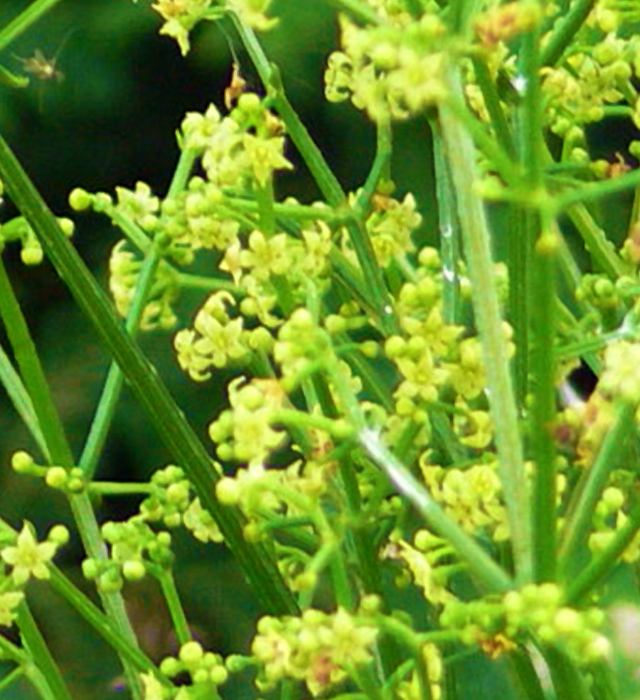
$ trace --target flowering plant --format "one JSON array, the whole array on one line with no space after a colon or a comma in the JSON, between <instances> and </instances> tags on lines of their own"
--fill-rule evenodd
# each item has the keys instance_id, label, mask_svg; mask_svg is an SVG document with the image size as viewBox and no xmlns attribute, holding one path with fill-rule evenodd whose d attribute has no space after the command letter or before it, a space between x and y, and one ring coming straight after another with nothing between
<instances>
[{"instance_id":1,"label":"flowering plant","mask_svg":"<svg viewBox=\"0 0 640 700\"><path fill-rule=\"evenodd\" d=\"M98 607L51 563L69 532L57 524L40 543L28 521L18 533L4 522L0 529L0 625L19 629L22 645L0 635L0 652L14 670L0 682L6 688L24 672L42 698L72 698L63 674L30 613L27 582L42 578L75 608L119 656L126 690L137 700L223 698L234 677L251 677L247 697L433 700L474 694L466 678L473 668L505 698L638 698L637 654L621 631L620 614L638 618L637 603L623 607L607 588L616 574L635 572L640 554L637 436L640 400L639 170L633 167L640 140L610 162L593 158L586 134L589 125L615 116L639 124L640 41L633 31L640 12L626 0L337 0L339 40L326 62L325 95L330 102L349 101L373 123L378 138L375 158L361 187L346 193L288 100L279 74L256 34L277 25L277 7L268 0L156 0L161 28L188 55L193 28L204 22L220 23L243 47L263 85L250 91L237 64L221 104L186 114L177 134L181 157L164 195L142 182L111 194L70 187L69 201L78 221L88 209L108 217L123 235L110 255L108 298L67 239L74 225L54 218L1 136L0 179L21 215L0 225L2 247L19 240L27 266L49 258L114 357L84 450L77 457L69 445L6 269L0 260L0 312L17 365L2 365L0 375L38 446L30 453L17 444L11 467L65 494L84 547L82 573L100 595ZM174 533L180 528L211 548L228 547L262 607L249 645L230 654L204 647L186 616L174 578ZM101 481L95 471L125 377L174 458L147 482L126 487L140 499L131 518L98 526L92 498L123 486ZM225 408L210 417L207 443L201 441L136 342L137 333L158 330L172 346L177 366L194 382L208 383L230 369ZM429 245L415 194L394 184L394 127L409 119L427 120L431 130L438 245ZM177 640L175 652L156 663L141 651L121 591L150 577L159 582ZM627 189L636 192L626 238L618 247L595 218L594 202ZM321 201L305 202L279 194L278 173L294 170L293 148L318 185ZM578 398L571 373L581 362L598 380L591 396ZM179 310L180 294L188 288L207 289L187 320ZM35 19L53 2L35 1L23 15ZM16 34L13 23L0 33L0 47ZM573 253L578 240L588 253L580 263ZM500 242L507 251L498 262L493 253ZM205 281L193 270L206 260ZM626 594L639 598L635 577Z\"/></svg>"}]
</instances>

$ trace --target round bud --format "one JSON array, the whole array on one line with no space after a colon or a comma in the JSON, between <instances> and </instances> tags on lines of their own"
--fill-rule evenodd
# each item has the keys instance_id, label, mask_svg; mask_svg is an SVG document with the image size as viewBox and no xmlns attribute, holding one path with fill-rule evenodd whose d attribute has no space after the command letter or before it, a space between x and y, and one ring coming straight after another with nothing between
<instances>
[{"instance_id":1,"label":"round bud","mask_svg":"<svg viewBox=\"0 0 640 700\"><path fill-rule=\"evenodd\" d=\"M47 539L52 542L59 546L63 546L69 541L70 535L69 531L67 527L61 524L55 524L51 529L48 534Z\"/></svg>"},{"instance_id":2,"label":"round bud","mask_svg":"<svg viewBox=\"0 0 640 700\"><path fill-rule=\"evenodd\" d=\"M46 470L45 481L48 486L52 488L61 489L66 487L68 475L67 470L60 466L54 466Z\"/></svg>"},{"instance_id":3,"label":"round bud","mask_svg":"<svg viewBox=\"0 0 640 700\"><path fill-rule=\"evenodd\" d=\"M146 568L143 562L138 560L126 560L122 567L122 574L125 579L129 581L138 581L144 578L146 574Z\"/></svg>"},{"instance_id":4,"label":"round bud","mask_svg":"<svg viewBox=\"0 0 640 700\"><path fill-rule=\"evenodd\" d=\"M26 473L34 465L34 461L31 455L27 452L23 450L19 450L14 453L11 459L11 468L18 473Z\"/></svg>"},{"instance_id":5,"label":"round bud","mask_svg":"<svg viewBox=\"0 0 640 700\"><path fill-rule=\"evenodd\" d=\"M69 206L76 211L82 211L90 208L92 203L92 196L82 188L74 188L69 195Z\"/></svg>"},{"instance_id":6,"label":"round bud","mask_svg":"<svg viewBox=\"0 0 640 700\"><path fill-rule=\"evenodd\" d=\"M180 660L188 666L194 666L200 662L204 653L203 649L200 643L194 640L192 640L182 645L180 649L179 656Z\"/></svg>"}]
</instances>

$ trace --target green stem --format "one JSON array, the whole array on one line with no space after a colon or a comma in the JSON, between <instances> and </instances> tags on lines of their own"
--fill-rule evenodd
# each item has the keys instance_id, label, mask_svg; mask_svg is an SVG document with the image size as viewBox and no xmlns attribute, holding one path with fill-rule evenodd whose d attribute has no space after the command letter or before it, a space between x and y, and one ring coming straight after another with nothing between
<instances>
[{"instance_id":1,"label":"green stem","mask_svg":"<svg viewBox=\"0 0 640 700\"><path fill-rule=\"evenodd\" d=\"M117 363L112 362L100 397L94 418L79 462L79 466L88 480L92 479L95 474L119 400L124 381L124 376ZM155 273L161 260L161 254L158 246L154 245L144 261L138 280L126 321L126 331L135 337L155 277Z\"/></svg>"},{"instance_id":2,"label":"green stem","mask_svg":"<svg viewBox=\"0 0 640 700\"><path fill-rule=\"evenodd\" d=\"M370 212L371 201L380 184L391 180L390 168L392 152L392 131L390 119L380 119L377 124L377 145L375 158L364 185L353 208L355 214L357 218L364 221Z\"/></svg>"},{"instance_id":3,"label":"green stem","mask_svg":"<svg viewBox=\"0 0 640 700\"><path fill-rule=\"evenodd\" d=\"M595 508L605 486L610 473L617 465L621 452L621 445L633 429L636 407L629 402L621 401L617 406L613 423L607 432L593 464L585 474L584 478L574 490L572 499L568 508L558 556L565 564L564 571L565 578L572 576L572 570L579 548L583 545L590 527Z\"/></svg>"},{"instance_id":4,"label":"green stem","mask_svg":"<svg viewBox=\"0 0 640 700\"><path fill-rule=\"evenodd\" d=\"M24 667L20 666L15 668L0 680L0 697L14 683L25 673L23 668Z\"/></svg>"},{"instance_id":5,"label":"green stem","mask_svg":"<svg viewBox=\"0 0 640 700\"><path fill-rule=\"evenodd\" d=\"M22 602L17 611L17 623L22 639L24 648L28 651L38 672L42 674L52 698L56 700L72 700L71 696L57 664L53 658L41 633L36 624L26 603Z\"/></svg>"},{"instance_id":6,"label":"green stem","mask_svg":"<svg viewBox=\"0 0 640 700\"><path fill-rule=\"evenodd\" d=\"M628 173L620 175L617 177L598 182L587 183L575 188L558 194L555 198L555 205L560 209L565 209L571 206L582 204L589 201L593 201L604 197L634 189L640 185L640 169L635 169Z\"/></svg>"},{"instance_id":7,"label":"green stem","mask_svg":"<svg viewBox=\"0 0 640 700\"><path fill-rule=\"evenodd\" d=\"M236 511L220 505L215 496L215 484L219 478L211 468L209 455L193 431L154 369L122 327L115 315L112 306L76 252L60 230L58 224L4 140L0 136L0 177L6 185L11 197L39 237L46 254L70 289L77 303L101 336L125 374L142 408L149 416L176 462L181 465L200 497L204 507L208 509L220 527L227 543L254 587L257 596L269 614L295 614L297 610L295 602L273 562L263 546L250 545L244 540L241 523Z\"/></svg>"},{"instance_id":8,"label":"green stem","mask_svg":"<svg viewBox=\"0 0 640 700\"><path fill-rule=\"evenodd\" d=\"M382 442L379 435L370 429L360 431L359 442L371 460L389 479L400 493L405 496L423 518L428 526L438 535L446 539L468 565L474 575L485 584L489 592L503 592L513 587L513 583L508 575L468 534L446 515L429 493L408 470L386 447Z\"/></svg>"},{"instance_id":9,"label":"green stem","mask_svg":"<svg viewBox=\"0 0 640 700\"><path fill-rule=\"evenodd\" d=\"M436 192L440 238L440 250L443 270L442 291L442 318L445 323L452 324L460 322L460 312L461 308L459 270L461 258L461 233L456 211L455 191L451 179L451 173L445 156L440 125L437 120L433 118L430 122L433 140L433 150Z\"/></svg>"},{"instance_id":10,"label":"green stem","mask_svg":"<svg viewBox=\"0 0 640 700\"><path fill-rule=\"evenodd\" d=\"M532 506L532 532L534 579L538 582L554 580L556 575L556 451L554 437L550 427L554 423L556 412L555 364L554 357L556 294L556 257L558 245L557 225L547 207L535 207L523 211L525 259L526 272L524 282L524 315L512 319L513 323L531 329L531 341L517 348L517 354L526 353L525 365L531 377L527 384L531 395L530 426L532 456L535 464ZM522 164L534 201L544 201L543 171L547 148L544 140L543 119L543 103L540 79L540 28L536 27L523 36L519 59L519 67L525 83L525 90L519 111L520 119L519 139ZM515 286L521 287L518 279Z\"/></svg>"},{"instance_id":11,"label":"green stem","mask_svg":"<svg viewBox=\"0 0 640 700\"><path fill-rule=\"evenodd\" d=\"M503 151L513 157L515 156L515 148L513 139L496 87L495 81L492 77L486 61L483 57L475 56L471 59L478 86L481 91L488 114L498 142Z\"/></svg>"},{"instance_id":12,"label":"green stem","mask_svg":"<svg viewBox=\"0 0 640 700\"><path fill-rule=\"evenodd\" d=\"M157 677L163 685L170 685L166 678L158 671L154 663L141 651L137 645L132 645L128 639L115 629L108 617L55 567L50 567L51 576L50 583L52 589L71 605L78 613L97 633L104 641L112 647L121 658L127 659L128 663L140 672L149 673Z\"/></svg>"},{"instance_id":13,"label":"green stem","mask_svg":"<svg viewBox=\"0 0 640 700\"><path fill-rule=\"evenodd\" d=\"M587 687L584 674L564 652L553 646L548 645L540 649L550 672L556 698L564 700L593 700Z\"/></svg>"},{"instance_id":14,"label":"green stem","mask_svg":"<svg viewBox=\"0 0 640 700\"><path fill-rule=\"evenodd\" d=\"M69 496L70 506L87 555L92 558L102 561L108 560L108 556L88 493ZM98 589L99 595L105 611L117 629L133 648L138 646L137 639L126 610L123 597L120 592L108 592ZM141 682L135 670L126 657L120 657L127 682L135 700L142 700L143 695Z\"/></svg>"},{"instance_id":15,"label":"green stem","mask_svg":"<svg viewBox=\"0 0 640 700\"><path fill-rule=\"evenodd\" d=\"M454 183L465 251L472 287L472 298L476 322L480 336L490 398L490 407L494 421L501 479L512 537L518 580L530 580L532 572L531 538L529 516L529 497L513 387L509 369L508 355L498 300L490 248L490 234L483 202L473 189L476 178L475 153L470 136L460 121L446 104L439 110L442 132ZM451 94L462 100L462 86L459 71L450 66L446 78Z\"/></svg>"},{"instance_id":16,"label":"green stem","mask_svg":"<svg viewBox=\"0 0 640 700\"><path fill-rule=\"evenodd\" d=\"M636 506L632 509L626 522L616 533L613 539L601 553L594 557L587 567L579 573L577 577L570 582L566 591L566 601L568 605L580 605L585 598L591 594L595 587L604 581L612 572L614 566L624 552L634 539L640 529L640 507Z\"/></svg>"},{"instance_id":17,"label":"green stem","mask_svg":"<svg viewBox=\"0 0 640 700\"><path fill-rule=\"evenodd\" d=\"M29 396L49 454L54 464L69 467L73 466L74 462L73 456L65 435L64 430L52 398L47 381L24 317L0 255L0 316L4 324L25 387Z\"/></svg>"},{"instance_id":18,"label":"green stem","mask_svg":"<svg viewBox=\"0 0 640 700\"><path fill-rule=\"evenodd\" d=\"M16 411L28 429L46 460L50 462L50 455L31 400L22 380L16 371L7 355L0 345L0 382L4 387Z\"/></svg>"},{"instance_id":19,"label":"green stem","mask_svg":"<svg viewBox=\"0 0 640 700\"><path fill-rule=\"evenodd\" d=\"M6 48L19 36L23 33L33 24L57 4L61 1L59 0L35 0L13 20L0 31L0 53Z\"/></svg>"},{"instance_id":20,"label":"green stem","mask_svg":"<svg viewBox=\"0 0 640 700\"><path fill-rule=\"evenodd\" d=\"M181 645L191 641L192 637L188 622L183 608L173 575L170 569L162 568L158 568L156 575L162 589L163 594L165 598L176 634L178 644Z\"/></svg>"},{"instance_id":21,"label":"green stem","mask_svg":"<svg viewBox=\"0 0 640 700\"><path fill-rule=\"evenodd\" d=\"M531 304L533 340L534 344L531 355L532 391L533 398L530 415L532 456L535 464L533 487L532 517L534 564L534 575L537 582L554 580L556 575L556 533L557 529L556 484L557 479L555 438L552 429L556 415L556 370L554 353L556 293L555 269L556 239L555 222L546 222L534 252L532 280L536 295L535 303Z\"/></svg>"},{"instance_id":22,"label":"green stem","mask_svg":"<svg viewBox=\"0 0 640 700\"><path fill-rule=\"evenodd\" d=\"M548 40L542 51L541 60L541 66L552 66L556 64L583 24L596 3L596 0L576 0L576 2L570 4L570 8L565 17Z\"/></svg>"},{"instance_id":23,"label":"green stem","mask_svg":"<svg viewBox=\"0 0 640 700\"><path fill-rule=\"evenodd\" d=\"M277 68L269 61L255 35L250 29L244 26L233 12L231 16L237 32L249 54L276 110L282 119L288 133L330 206L348 211L346 197L339 182L327 164L317 146L286 97ZM391 334L397 330L397 324L389 298L381 268L378 266L370 239L362 223L353 216L349 216L345 224L363 273L365 282L362 294L370 300L383 333Z\"/></svg>"},{"instance_id":24,"label":"green stem","mask_svg":"<svg viewBox=\"0 0 640 700\"><path fill-rule=\"evenodd\" d=\"M53 402L47 381L25 320L0 257L0 310L16 359L32 401L53 463L68 468L74 466L74 459L65 435L63 427ZM71 496L70 502L77 526L88 554L91 556L104 559L106 555L93 510L87 495ZM102 595L103 604L120 630L136 645L136 639L125 611L121 595L113 593ZM127 662L123 659L123 666L135 698L141 698L141 689L138 679L128 666Z\"/></svg>"},{"instance_id":25,"label":"green stem","mask_svg":"<svg viewBox=\"0 0 640 700\"><path fill-rule=\"evenodd\" d=\"M136 495L147 495L153 492L153 487L147 482L142 483L100 482L93 481L88 486L89 493L98 495L107 496Z\"/></svg>"}]
</instances>

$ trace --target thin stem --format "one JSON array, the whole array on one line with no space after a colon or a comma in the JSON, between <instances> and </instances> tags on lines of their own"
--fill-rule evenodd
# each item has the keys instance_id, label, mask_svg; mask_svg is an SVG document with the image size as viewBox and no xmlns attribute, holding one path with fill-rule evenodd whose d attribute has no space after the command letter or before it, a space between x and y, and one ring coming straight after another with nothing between
<instances>
[{"instance_id":1,"label":"thin stem","mask_svg":"<svg viewBox=\"0 0 640 700\"><path fill-rule=\"evenodd\" d=\"M69 496L70 506L87 555L92 558L102 561L107 560L108 556L104 542L101 536L98 523L91 502L87 493ZM100 598L106 612L118 630L131 646L138 647L137 639L125 607L124 600L120 592L107 592L99 589ZM126 657L120 657L128 684L135 700L142 700L143 695L141 682L138 675Z\"/></svg>"},{"instance_id":2,"label":"thin stem","mask_svg":"<svg viewBox=\"0 0 640 700\"><path fill-rule=\"evenodd\" d=\"M541 66L552 66L556 64L583 24L596 3L596 0L579 0L570 4L570 8L565 17L560 23L558 27L548 40L542 51L541 60Z\"/></svg>"},{"instance_id":3,"label":"thin stem","mask_svg":"<svg viewBox=\"0 0 640 700\"><path fill-rule=\"evenodd\" d=\"M473 56L472 63L478 86L481 90L485 105L498 142L503 151L513 157L515 156L515 148L513 139L496 87L495 81L492 77L486 61L480 56Z\"/></svg>"},{"instance_id":4,"label":"thin stem","mask_svg":"<svg viewBox=\"0 0 640 700\"><path fill-rule=\"evenodd\" d=\"M35 0L13 20L0 31L0 53L32 25L57 4L61 0Z\"/></svg>"},{"instance_id":5,"label":"thin stem","mask_svg":"<svg viewBox=\"0 0 640 700\"><path fill-rule=\"evenodd\" d=\"M587 183L568 191L557 194L554 202L559 209L564 209L573 205L595 200L614 194L624 192L631 189L635 189L640 183L640 169L636 169L628 173L606 180L598 182Z\"/></svg>"},{"instance_id":6,"label":"thin stem","mask_svg":"<svg viewBox=\"0 0 640 700\"><path fill-rule=\"evenodd\" d=\"M460 310L461 304L460 295L459 266L461 258L461 233L457 215L455 191L451 179L451 175L445 155L440 125L438 120L430 120L433 139L434 165L440 239L440 249L442 264L442 318L445 323L452 324L460 322Z\"/></svg>"},{"instance_id":7,"label":"thin stem","mask_svg":"<svg viewBox=\"0 0 640 700\"><path fill-rule=\"evenodd\" d=\"M183 608L173 575L170 569L162 568L158 567L157 578L160 583L169 611L176 634L178 644L182 645L190 641L192 637L188 622Z\"/></svg>"},{"instance_id":8,"label":"thin stem","mask_svg":"<svg viewBox=\"0 0 640 700\"><path fill-rule=\"evenodd\" d=\"M550 672L556 698L562 698L562 700L593 700L587 687L584 672L569 658L567 654L556 647L549 645L541 648L542 654Z\"/></svg>"},{"instance_id":9,"label":"thin stem","mask_svg":"<svg viewBox=\"0 0 640 700\"><path fill-rule=\"evenodd\" d=\"M163 685L170 685L166 678L158 671L154 663L141 651L137 645L131 645L130 641L114 628L112 623L104 613L54 566L49 568L51 573L50 584L52 589L71 605L78 613L96 632L100 637L116 651L121 658L125 658L130 664L140 672L150 673L158 678Z\"/></svg>"},{"instance_id":10,"label":"thin stem","mask_svg":"<svg viewBox=\"0 0 640 700\"><path fill-rule=\"evenodd\" d=\"M153 488L148 482L140 483L102 482L92 481L87 488L91 494L99 494L103 496L138 495L147 495L152 493Z\"/></svg>"},{"instance_id":11,"label":"thin stem","mask_svg":"<svg viewBox=\"0 0 640 700\"><path fill-rule=\"evenodd\" d=\"M82 454L79 461L79 466L88 480L92 479L95 474L119 400L124 381L124 376L118 364L114 361L110 365L108 373ZM138 280L126 321L126 331L134 337L138 330L150 290L153 284L156 271L161 260L161 254L158 246L154 245L144 261Z\"/></svg>"},{"instance_id":12,"label":"thin stem","mask_svg":"<svg viewBox=\"0 0 640 700\"><path fill-rule=\"evenodd\" d=\"M0 346L0 382L4 387L8 396L21 419L28 429L46 460L50 461L49 451L30 397L21 379L4 350Z\"/></svg>"},{"instance_id":13,"label":"thin stem","mask_svg":"<svg viewBox=\"0 0 640 700\"><path fill-rule=\"evenodd\" d=\"M483 202L475 192L473 186L476 178L475 155L470 136L456 115L446 104L440 109L440 121L455 188L464 246L472 287L472 298L476 323L479 331L487 377L491 411L494 421L501 479L512 537L518 579L525 581L531 579L532 567L531 538L529 516L529 497L514 393L509 368L508 355L500 311L490 248L490 234ZM451 94L462 100L462 88L459 71L450 65L446 78Z\"/></svg>"},{"instance_id":14,"label":"thin stem","mask_svg":"<svg viewBox=\"0 0 640 700\"><path fill-rule=\"evenodd\" d=\"M631 511L628 518L624 524L616 533L613 539L601 553L594 557L587 567L580 572L578 576L569 583L565 599L568 605L578 605L601 583L611 574L615 564L640 531L640 507L636 506Z\"/></svg>"},{"instance_id":15,"label":"thin stem","mask_svg":"<svg viewBox=\"0 0 640 700\"><path fill-rule=\"evenodd\" d=\"M67 467L73 466L74 461L73 456L65 435L63 427L53 401L47 381L24 317L5 268L3 261L0 255L0 316L3 322L25 387L28 393L47 447L48 452L55 464Z\"/></svg>"},{"instance_id":16,"label":"thin stem","mask_svg":"<svg viewBox=\"0 0 640 700\"><path fill-rule=\"evenodd\" d=\"M595 508L605 486L609 475L618 463L621 452L621 445L634 426L635 406L623 400L617 406L613 423L607 432L593 464L585 475L584 480L576 488L568 508L558 556L561 561L565 562L565 577L572 575L571 566L575 560L578 549L584 542L590 527Z\"/></svg>"},{"instance_id":17,"label":"thin stem","mask_svg":"<svg viewBox=\"0 0 640 700\"><path fill-rule=\"evenodd\" d=\"M371 460L390 480L399 492L407 498L434 532L448 541L462 559L466 561L475 576L484 583L490 592L503 592L513 587L513 582L508 575L476 542L445 514L428 492L383 444L378 434L368 428L360 431L359 442Z\"/></svg>"},{"instance_id":18,"label":"thin stem","mask_svg":"<svg viewBox=\"0 0 640 700\"><path fill-rule=\"evenodd\" d=\"M73 700L71 696L58 666L53 658L41 633L26 603L23 601L18 608L16 621L21 635L24 647L32 658L35 667L45 680L49 691L56 700Z\"/></svg>"}]
</instances>

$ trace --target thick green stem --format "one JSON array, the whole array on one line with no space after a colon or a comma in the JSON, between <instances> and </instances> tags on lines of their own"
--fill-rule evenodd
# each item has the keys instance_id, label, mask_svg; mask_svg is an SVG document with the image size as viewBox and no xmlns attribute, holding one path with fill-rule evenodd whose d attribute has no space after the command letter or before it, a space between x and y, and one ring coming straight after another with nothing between
<instances>
[{"instance_id":1,"label":"thick green stem","mask_svg":"<svg viewBox=\"0 0 640 700\"><path fill-rule=\"evenodd\" d=\"M557 479L555 438L553 427L556 415L556 370L554 352L556 296L555 271L555 257L557 246L557 232L553 230L554 222L550 221L544 224L544 230L536 245L533 257L532 281L536 294L535 303L531 304L531 312L533 343L530 362L532 378L532 402L530 414L531 446L535 468L533 481L532 520L533 531L534 577L537 582L554 580L556 575L556 534L557 528L556 483Z\"/></svg>"},{"instance_id":2,"label":"thick green stem","mask_svg":"<svg viewBox=\"0 0 640 700\"><path fill-rule=\"evenodd\" d=\"M445 103L440 110L440 124L455 188L463 241L472 287L472 297L476 322L479 331L486 371L491 410L494 421L501 479L512 537L518 580L530 580L532 573L531 535L529 517L529 499L515 399L510 373L507 347L498 300L493 263L490 250L490 234L483 202L473 189L476 178L475 154L470 136L454 112ZM462 100L462 87L459 70L449 65L445 79L451 93L457 100Z\"/></svg>"}]
</instances>

